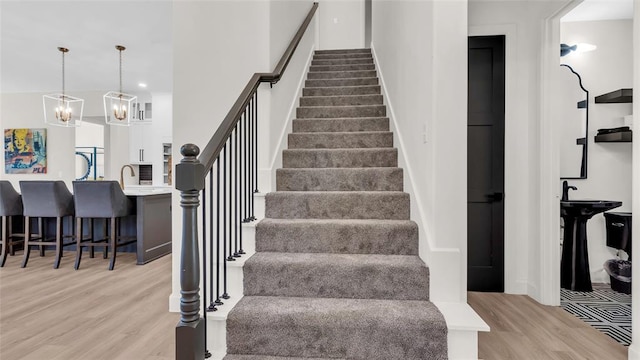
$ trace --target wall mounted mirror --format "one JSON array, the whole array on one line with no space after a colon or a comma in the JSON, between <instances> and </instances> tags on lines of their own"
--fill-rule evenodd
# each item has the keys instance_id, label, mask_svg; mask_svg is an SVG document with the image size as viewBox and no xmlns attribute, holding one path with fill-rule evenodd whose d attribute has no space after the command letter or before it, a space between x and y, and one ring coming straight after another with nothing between
<instances>
[{"instance_id":1,"label":"wall mounted mirror","mask_svg":"<svg viewBox=\"0 0 640 360\"><path fill-rule=\"evenodd\" d=\"M559 81L562 107L560 109L560 128L561 130L559 139L560 149L560 173L561 179L587 179L588 121L589 92L583 87L580 75L576 72L568 65L562 64L560 74L561 77Z\"/></svg>"}]
</instances>

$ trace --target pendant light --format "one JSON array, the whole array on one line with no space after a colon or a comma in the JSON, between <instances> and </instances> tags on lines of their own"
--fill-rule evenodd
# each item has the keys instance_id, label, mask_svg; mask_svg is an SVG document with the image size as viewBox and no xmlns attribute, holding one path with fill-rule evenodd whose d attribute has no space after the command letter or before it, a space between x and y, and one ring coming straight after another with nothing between
<instances>
[{"instance_id":1,"label":"pendant light","mask_svg":"<svg viewBox=\"0 0 640 360\"><path fill-rule=\"evenodd\" d=\"M84 101L83 99L70 96L65 93L65 54L70 50L63 47L58 47L58 49L62 55L62 94L43 95L43 103L45 123L52 125L66 127L76 127L81 125Z\"/></svg>"},{"instance_id":2,"label":"pendant light","mask_svg":"<svg viewBox=\"0 0 640 360\"><path fill-rule=\"evenodd\" d=\"M126 94L122 92L122 53L126 48L121 45L116 45L115 47L119 52L119 91L111 91L104 95L104 107L106 123L111 125L128 126L132 124L132 120L134 116L134 105L137 97L132 95Z\"/></svg>"}]
</instances>

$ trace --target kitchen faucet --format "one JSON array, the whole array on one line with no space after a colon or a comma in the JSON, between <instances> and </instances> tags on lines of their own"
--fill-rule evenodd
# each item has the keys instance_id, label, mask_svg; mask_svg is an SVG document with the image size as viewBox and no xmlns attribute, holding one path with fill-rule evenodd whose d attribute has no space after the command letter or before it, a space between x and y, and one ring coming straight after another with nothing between
<instances>
[{"instance_id":1,"label":"kitchen faucet","mask_svg":"<svg viewBox=\"0 0 640 360\"><path fill-rule=\"evenodd\" d=\"M120 186L124 191L124 180L123 175L124 169L128 167L130 169L131 177L135 177L135 173L133 168L131 165L125 164L127 165L122 166L120 173Z\"/></svg>"},{"instance_id":2,"label":"kitchen faucet","mask_svg":"<svg viewBox=\"0 0 640 360\"><path fill-rule=\"evenodd\" d=\"M577 187L568 185L568 184L567 180L564 180L563 183L563 188L561 201L569 201L568 196L569 189L576 190L577 190Z\"/></svg>"}]
</instances>

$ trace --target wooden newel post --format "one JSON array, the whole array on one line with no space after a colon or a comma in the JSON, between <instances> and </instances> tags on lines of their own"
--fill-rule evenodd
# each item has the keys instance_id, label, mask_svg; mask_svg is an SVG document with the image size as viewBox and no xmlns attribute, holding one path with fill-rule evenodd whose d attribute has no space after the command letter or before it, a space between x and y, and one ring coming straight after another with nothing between
<instances>
[{"instance_id":1,"label":"wooden newel post","mask_svg":"<svg viewBox=\"0 0 640 360\"><path fill-rule=\"evenodd\" d=\"M194 144L184 144L180 150L183 157L180 163L176 165L176 189L181 191L181 206L183 211L182 238L182 246L180 264L180 275L181 295L180 306L181 318L176 327L176 360L200 360L205 358L205 322L200 316L201 301L199 293L200 273L197 220L197 212L199 204L199 193L204 187L204 166L196 159L201 150Z\"/></svg>"}]
</instances>

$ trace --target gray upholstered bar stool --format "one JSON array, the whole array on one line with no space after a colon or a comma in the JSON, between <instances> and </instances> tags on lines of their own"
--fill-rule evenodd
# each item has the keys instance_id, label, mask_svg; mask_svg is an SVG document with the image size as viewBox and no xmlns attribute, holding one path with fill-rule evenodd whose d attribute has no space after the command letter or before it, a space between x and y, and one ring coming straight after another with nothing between
<instances>
[{"instance_id":1,"label":"gray upholstered bar stool","mask_svg":"<svg viewBox=\"0 0 640 360\"><path fill-rule=\"evenodd\" d=\"M93 248L97 246L109 248L111 252L111 258L108 269L113 271L116 259L117 248L136 242L135 236L120 236L120 222L121 218L135 214L135 207L133 201L124 194L117 181L74 181L73 184L76 213L76 241L77 247L75 269L79 268L83 247ZM83 219L99 219L107 219L108 234L102 238L95 238L92 230L89 238L83 238Z\"/></svg>"},{"instance_id":2,"label":"gray upholstered bar stool","mask_svg":"<svg viewBox=\"0 0 640 360\"><path fill-rule=\"evenodd\" d=\"M74 209L73 196L63 181L57 180L55 181L20 181L20 185L23 203L25 220L25 249L22 267L26 267L29 257L31 247L38 246L40 250L40 255L44 256L44 246L55 246L56 255L55 256L54 269L58 268L61 260L63 247L73 245L74 242L64 242L65 238L74 238L73 233L73 226L69 226L71 234L64 234L63 221L65 217L74 217ZM42 222L43 218L55 218L55 237L48 238L42 226ZM30 233L31 229L31 218L39 218L40 238L33 238Z\"/></svg>"},{"instance_id":3,"label":"gray upholstered bar stool","mask_svg":"<svg viewBox=\"0 0 640 360\"><path fill-rule=\"evenodd\" d=\"M14 233L12 227L12 217L17 216L22 217L23 213L23 209L21 196L13 187L9 181L3 180L0 183L0 205L1 227L2 234L0 240L0 267L4 267L8 252L13 256L15 253L14 245L18 244L24 241L24 233Z\"/></svg>"}]
</instances>

